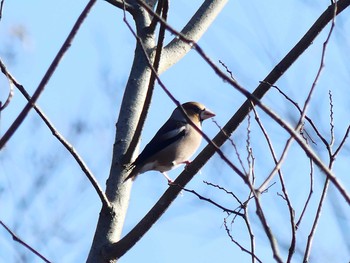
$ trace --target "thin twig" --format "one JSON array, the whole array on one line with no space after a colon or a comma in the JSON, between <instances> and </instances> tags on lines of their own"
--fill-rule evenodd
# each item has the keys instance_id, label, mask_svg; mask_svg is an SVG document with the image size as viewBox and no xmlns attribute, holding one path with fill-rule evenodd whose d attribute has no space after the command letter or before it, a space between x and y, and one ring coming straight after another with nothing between
<instances>
[{"instance_id":1,"label":"thin twig","mask_svg":"<svg viewBox=\"0 0 350 263\"><path fill-rule=\"evenodd\" d=\"M185 188L180 185L176 185L176 186L181 188L183 191L191 193L195 195L201 200L203 200L214 205L215 206L221 209L225 212L237 215L242 217L245 215L241 213L231 209L229 209L221 205L214 201L209 198L205 197L202 195L201 195L194 190Z\"/></svg>"},{"instance_id":2,"label":"thin twig","mask_svg":"<svg viewBox=\"0 0 350 263\"><path fill-rule=\"evenodd\" d=\"M241 202L239 198L231 191L229 191L223 187L216 184L210 183L212 182L204 181L202 182L206 184L206 185L211 186L218 189L223 191L227 194L231 195L240 205L241 206L245 205Z\"/></svg>"},{"instance_id":3,"label":"thin twig","mask_svg":"<svg viewBox=\"0 0 350 263\"><path fill-rule=\"evenodd\" d=\"M292 238L291 240L287 261L285 262L291 262L293 254L294 254L296 243L295 221L294 209L293 207L286 188L283 175L281 169L278 169L278 173L283 193L283 199L286 201L289 213L290 219L290 225ZM264 127L254 106L253 107L253 111L255 116L255 120L256 120L268 144L270 152L275 163L276 166L278 163L277 157L271 141L265 128Z\"/></svg>"},{"instance_id":4,"label":"thin twig","mask_svg":"<svg viewBox=\"0 0 350 263\"><path fill-rule=\"evenodd\" d=\"M350 125L349 125L346 131L344 136L343 137L343 138L338 147L332 156L334 159L339 153L339 152L343 146L345 142L349 135L350 131Z\"/></svg>"},{"instance_id":5,"label":"thin twig","mask_svg":"<svg viewBox=\"0 0 350 263\"><path fill-rule=\"evenodd\" d=\"M327 141L322 135L319 131L315 124L313 123L312 119L305 115L305 118L311 126L316 133L317 135L321 140L324 144L326 147L328 143ZM285 98L293 104L299 112L301 115L302 110L298 104L294 101L287 95L277 86L275 85L271 85L271 87L273 87L278 90L278 92L282 94ZM314 143L315 143L312 139L311 141Z\"/></svg>"},{"instance_id":6,"label":"thin twig","mask_svg":"<svg viewBox=\"0 0 350 263\"><path fill-rule=\"evenodd\" d=\"M0 67L2 72L4 73L8 80L9 84L9 93L7 98L5 102L6 103L1 103L0 108L0 112L6 108L9 104L10 103L14 93L13 83L11 79L8 75L8 73L4 64L0 57Z\"/></svg>"},{"instance_id":7,"label":"thin twig","mask_svg":"<svg viewBox=\"0 0 350 263\"><path fill-rule=\"evenodd\" d=\"M109 202L104 192L100 186L97 180L93 174L80 156L72 145L65 139L63 135L61 135L51 122L39 107L35 103L33 106L34 109L52 133L56 138L70 153L76 161L91 183L101 200L102 204L106 207L110 207ZM0 58L0 67L2 71L16 87L29 102L32 99L25 89L8 71L3 63Z\"/></svg>"},{"instance_id":8,"label":"thin twig","mask_svg":"<svg viewBox=\"0 0 350 263\"><path fill-rule=\"evenodd\" d=\"M280 171L282 165L287 156L289 149L291 146L294 138L292 135L287 141L285 145L281 155L275 166L269 175L259 187L257 190L259 192L263 191L265 188L270 182L273 179L276 172Z\"/></svg>"},{"instance_id":9,"label":"thin twig","mask_svg":"<svg viewBox=\"0 0 350 263\"><path fill-rule=\"evenodd\" d=\"M330 180L327 178L326 178L323 189L321 197L319 203L316 213L316 215L310 232L308 238L305 251L304 253L304 257L303 262L309 262L309 258L313 241L314 235L316 231L323 206L326 196Z\"/></svg>"},{"instance_id":10,"label":"thin twig","mask_svg":"<svg viewBox=\"0 0 350 263\"><path fill-rule=\"evenodd\" d=\"M272 250L274 259L279 263L282 263L283 261L279 253L278 245L276 240L270 227L264 214L260 201L259 197L259 193L255 191L253 185L250 184L250 188L254 197L255 205L256 203L256 213L260 221L261 222L266 235L267 236L270 243L270 246Z\"/></svg>"},{"instance_id":11,"label":"thin twig","mask_svg":"<svg viewBox=\"0 0 350 263\"><path fill-rule=\"evenodd\" d=\"M224 67L226 71L230 76L230 77L232 80L237 82L233 75L233 73L223 61L219 60L219 63Z\"/></svg>"},{"instance_id":12,"label":"thin twig","mask_svg":"<svg viewBox=\"0 0 350 263\"><path fill-rule=\"evenodd\" d=\"M227 139L229 140L235 151L235 153L239 162L244 173L245 174L247 175L248 173L245 168L239 152L237 146L233 140L225 131L213 117L212 121L219 129L222 133L226 135Z\"/></svg>"},{"instance_id":13,"label":"thin twig","mask_svg":"<svg viewBox=\"0 0 350 263\"><path fill-rule=\"evenodd\" d=\"M82 24L87 16L87 15L97 0L90 0L78 18L72 29L56 56L52 62L33 95L21 112L9 128L5 133L0 139L0 151L9 140L19 127L28 114L43 91L51 77L55 71L59 63L71 45L72 42Z\"/></svg>"},{"instance_id":14,"label":"thin twig","mask_svg":"<svg viewBox=\"0 0 350 263\"><path fill-rule=\"evenodd\" d=\"M225 230L227 234L233 243L237 245L241 250L249 254L250 255L259 262L262 263L262 261L251 251L250 251L242 246L241 244L234 239L230 232L229 228L227 224L226 218L224 218L224 222Z\"/></svg>"},{"instance_id":15,"label":"thin twig","mask_svg":"<svg viewBox=\"0 0 350 263\"><path fill-rule=\"evenodd\" d=\"M250 114L248 114L247 119L247 127L246 129L247 133L246 140L246 144L247 158L246 156L249 171L247 174L248 180L251 180L253 185L255 180L254 175L253 177L254 166L253 162L254 162L253 154L251 144L251 124L250 120L251 118Z\"/></svg>"},{"instance_id":16,"label":"thin twig","mask_svg":"<svg viewBox=\"0 0 350 263\"><path fill-rule=\"evenodd\" d=\"M13 240L19 243L31 251L32 253L36 255L40 258L45 262L47 263L51 263L51 262L36 250L25 242L20 238L11 230L0 220L0 223L12 237Z\"/></svg>"},{"instance_id":17,"label":"thin twig","mask_svg":"<svg viewBox=\"0 0 350 263\"><path fill-rule=\"evenodd\" d=\"M247 205L245 206L244 207L244 212L245 216L243 217L249 234L250 239L251 255L252 263L254 263L256 258L259 262L260 262L258 258L256 257L255 252L255 238L253 232L253 230L250 223L248 209L248 205Z\"/></svg>"},{"instance_id":18,"label":"thin twig","mask_svg":"<svg viewBox=\"0 0 350 263\"><path fill-rule=\"evenodd\" d=\"M309 262L309 258L313 241L314 235L316 231L325 199L328 191L330 181L328 176L325 181L321 197L319 203L314 221L310 232L308 238L305 251L304 256L303 262ZM335 160L335 158L332 158L332 145L334 141L333 134L333 106L331 94L330 95L330 108L331 138L330 142L327 147L329 154L330 159L329 164L329 169L331 170ZM337 9L337 2L335 2L334 7L334 13L330 30L327 38L323 45L321 63L320 68L318 74L323 66L325 53L327 46L329 40L335 26L335 21Z\"/></svg>"},{"instance_id":19,"label":"thin twig","mask_svg":"<svg viewBox=\"0 0 350 263\"><path fill-rule=\"evenodd\" d=\"M334 108L333 102L331 90L329 90L329 94L330 110L330 131L331 137L329 145L331 148L333 145L335 140L334 131L334 117L333 106Z\"/></svg>"},{"instance_id":20,"label":"thin twig","mask_svg":"<svg viewBox=\"0 0 350 263\"><path fill-rule=\"evenodd\" d=\"M296 230L298 229L300 225L307 208L311 199L312 194L313 194L314 176L314 172L312 159L310 159L310 187L308 196L306 200L299 218L297 221L296 226L295 224Z\"/></svg>"}]
</instances>

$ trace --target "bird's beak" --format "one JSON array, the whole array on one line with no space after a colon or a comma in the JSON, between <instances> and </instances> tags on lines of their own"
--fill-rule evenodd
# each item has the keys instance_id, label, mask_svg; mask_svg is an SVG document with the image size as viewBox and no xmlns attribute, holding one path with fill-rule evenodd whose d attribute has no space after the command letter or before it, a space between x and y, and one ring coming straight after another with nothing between
<instances>
[{"instance_id":1,"label":"bird's beak","mask_svg":"<svg viewBox=\"0 0 350 263\"><path fill-rule=\"evenodd\" d=\"M215 116L215 114L211 111L207 109L203 110L200 114L201 121L202 120L204 120Z\"/></svg>"}]
</instances>

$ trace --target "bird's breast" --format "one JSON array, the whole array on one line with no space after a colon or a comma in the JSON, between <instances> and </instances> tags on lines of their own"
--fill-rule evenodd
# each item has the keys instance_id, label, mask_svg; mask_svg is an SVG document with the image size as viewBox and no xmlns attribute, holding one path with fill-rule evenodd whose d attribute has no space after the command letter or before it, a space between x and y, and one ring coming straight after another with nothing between
<instances>
[{"instance_id":1,"label":"bird's breast","mask_svg":"<svg viewBox=\"0 0 350 263\"><path fill-rule=\"evenodd\" d=\"M189 160L194 153L195 153L199 146L201 141L201 135L195 130L191 127L192 128L188 129L183 137L177 141L169 145L158 153L156 158L156 162L153 169L157 170L162 172L170 170L174 168L180 164L185 162Z\"/></svg>"}]
</instances>

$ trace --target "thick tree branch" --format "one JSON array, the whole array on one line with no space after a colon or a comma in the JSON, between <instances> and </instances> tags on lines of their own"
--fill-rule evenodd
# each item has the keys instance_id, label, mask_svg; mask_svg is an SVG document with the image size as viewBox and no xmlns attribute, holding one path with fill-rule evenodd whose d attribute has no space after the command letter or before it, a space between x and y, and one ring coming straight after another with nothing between
<instances>
[{"instance_id":1,"label":"thick tree branch","mask_svg":"<svg viewBox=\"0 0 350 263\"><path fill-rule=\"evenodd\" d=\"M128 12L132 14L134 11L134 9L132 5L128 3L130 2L129 1L119 0L104 0L107 2L112 5L121 9L124 9L125 8Z\"/></svg>"},{"instance_id":2,"label":"thick tree branch","mask_svg":"<svg viewBox=\"0 0 350 263\"><path fill-rule=\"evenodd\" d=\"M128 161L125 157L127 151L133 138L146 96L151 74L151 72L147 66L147 59L143 52L144 48L147 55L155 46L155 34L150 33L147 29L151 22L151 16L142 8L135 8L135 12L132 14L136 25L136 31L142 42L137 41L136 46L133 63L125 90L116 127L116 134L110 173L106 183L106 194L111 204L112 209L102 209L98 220L93 242L88 257L87 262L97 263L106 261L101 254L101 248L119 240L123 227L129 201L131 186L131 180L123 184L123 181L128 172L126 168ZM108 262L115 262L114 258Z\"/></svg>"},{"instance_id":3,"label":"thick tree branch","mask_svg":"<svg viewBox=\"0 0 350 263\"><path fill-rule=\"evenodd\" d=\"M139 142L140 137L148 112L151 102L153 94L154 86L155 86L156 74L152 73L149 83L145 100L143 106L142 110L134 135L130 144L128 150L124 156L125 161L128 162L131 158L135 151ZM155 56L153 64L153 67L158 74L158 71L160 60L163 48L163 44L165 35L165 27L162 23L159 30L158 40L157 43ZM166 21L167 16L168 12L168 0L160 0L158 6L162 14L162 18ZM124 11L124 21L140 45L143 46L142 41L133 29L127 20ZM150 28L153 27L158 21L154 19L149 27ZM149 59L148 53L147 55L145 48L143 48L144 54ZM153 28L151 30L152 33Z\"/></svg>"},{"instance_id":4,"label":"thick tree branch","mask_svg":"<svg viewBox=\"0 0 350 263\"><path fill-rule=\"evenodd\" d=\"M206 0L202 4L197 11L186 25L181 31L182 35L194 42L197 42L207 30L214 20L225 6L228 0ZM165 71L175 64L180 60L190 51L192 47L187 43L176 37L164 47L161 58L159 69L159 74ZM143 7L153 15L153 10L144 4L141 0L137 0Z\"/></svg>"}]
</instances>

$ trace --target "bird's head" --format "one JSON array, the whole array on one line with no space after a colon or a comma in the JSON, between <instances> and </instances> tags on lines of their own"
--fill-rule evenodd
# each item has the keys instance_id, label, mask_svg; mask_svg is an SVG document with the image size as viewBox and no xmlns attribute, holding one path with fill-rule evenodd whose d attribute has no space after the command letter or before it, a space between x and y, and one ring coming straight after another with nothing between
<instances>
[{"instance_id":1,"label":"bird's head","mask_svg":"<svg viewBox=\"0 0 350 263\"><path fill-rule=\"evenodd\" d=\"M204 120L215 116L215 114L211 111L207 109L206 108L203 104L196 102L188 102L181 105L190 119L195 123L200 123ZM174 115L180 119L185 119L181 110L179 106L174 110L173 115L174 117Z\"/></svg>"}]
</instances>

